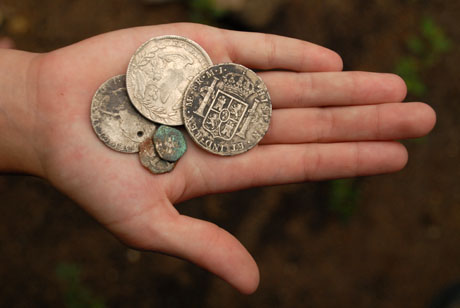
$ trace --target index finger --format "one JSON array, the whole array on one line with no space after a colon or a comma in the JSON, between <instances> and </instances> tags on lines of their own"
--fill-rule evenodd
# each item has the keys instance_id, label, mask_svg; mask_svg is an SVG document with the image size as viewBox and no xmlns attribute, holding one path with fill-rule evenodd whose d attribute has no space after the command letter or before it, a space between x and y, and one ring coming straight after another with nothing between
<instances>
[{"instance_id":1,"label":"index finger","mask_svg":"<svg viewBox=\"0 0 460 308\"><path fill-rule=\"evenodd\" d=\"M227 50L231 61L242 64L249 67L266 70L269 69L283 69L301 72L341 71L343 67L343 63L341 58L336 52L321 46L301 40L271 34L229 31L224 30L224 33Z\"/></svg>"},{"instance_id":2,"label":"index finger","mask_svg":"<svg viewBox=\"0 0 460 308\"><path fill-rule=\"evenodd\" d=\"M215 63L230 62L238 63L251 68L266 70L273 69L281 69L302 72L341 71L343 67L342 59L337 53L331 50L309 42L277 35L261 33L227 30L198 24L184 23L179 23L159 26L136 28L136 38L139 44L153 35L152 29L158 35L173 34L185 36L199 43L207 52Z\"/></svg>"}]
</instances>

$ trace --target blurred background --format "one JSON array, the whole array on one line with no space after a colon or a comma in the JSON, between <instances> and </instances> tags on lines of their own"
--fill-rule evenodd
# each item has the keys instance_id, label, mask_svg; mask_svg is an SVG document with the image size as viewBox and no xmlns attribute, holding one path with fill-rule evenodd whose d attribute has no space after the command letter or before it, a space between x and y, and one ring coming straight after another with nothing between
<instances>
[{"instance_id":1,"label":"blurred background","mask_svg":"<svg viewBox=\"0 0 460 308\"><path fill-rule=\"evenodd\" d=\"M408 166L400 173L389 175L252 189L233 193L208 196L176 205L180 212L214 222L233 233L251 252L260 266L261 282L257 292L249 296L242 295L214 276L184 261L158 254L132 250L121 244L75 204L44 181L33 177L14 175L0 175L0 307L53 306L80 307L421 307L452 307L445 304L459 292L455 287L460 280L460 192L457 181L460 175L459 87L460 65L460 1L456 0L201 0L179 1L131 0L1 0L0 5L0 36L9 36L19 49L40 52L49 51L104 32L127 27L183 21L199 22L231 29L269 32L311 41L333 49L343 57L346 70L365 70L397 73L407 81L409 92L407 101L427 101L437 112L438 124L430 136L402 142L408 147L410 158Z\"/></svg>"}]
</instances>

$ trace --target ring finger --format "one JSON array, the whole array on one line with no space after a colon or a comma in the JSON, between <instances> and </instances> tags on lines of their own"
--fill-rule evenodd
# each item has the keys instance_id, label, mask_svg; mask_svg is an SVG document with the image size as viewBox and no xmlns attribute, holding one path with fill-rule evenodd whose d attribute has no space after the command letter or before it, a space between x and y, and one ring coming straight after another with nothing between
<instances>
[{"instance_id":1,"label":"ring finger","mask_svg":"<svg viewBox=\"0 0 460 308\"><path fill-rule=\"evenodd\" d=\"M427 105L423 103L389 103L374 105L316 108L302 108L274 109L269 130L261 142L263 144L271 144L280 143L285 144L317 142L371 141L392 140L419 137L430 131L434 125L435 117L433 110Z\"/></svg>"},{"instance_id":2,"label":"ring finger","mask_svg":"<svg viewBox=\"0 0 460 308\"><path fill-rule=\"evenodd\" d=\"M274 109L283 108L319 107L326 106L363 105L384 103L387 102L400 102L406 97L406 86L403 80L399 76L392 74L373 73L365 72L329 72L307 73L284 72L278 71L276 72L261 72L259 74L266 84L269 91Z\"/></svg>"}]
</instances>

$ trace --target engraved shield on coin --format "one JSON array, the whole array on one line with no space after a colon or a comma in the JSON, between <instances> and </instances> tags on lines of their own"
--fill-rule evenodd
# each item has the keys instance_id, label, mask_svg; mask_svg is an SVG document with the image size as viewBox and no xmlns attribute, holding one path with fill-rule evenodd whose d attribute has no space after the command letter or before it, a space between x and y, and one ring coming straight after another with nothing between
<instances>
[{"instance_id":1,"label":"engraved shield on coin","mask_svg":"<svg viewBox=\"0 0 460 308\"><path fill-rule=\"evenodd\" d=\"M225 140L230 140L234 137L236 130L239 126L248 107L246 103L233 96L218 89L214 99L203 121L203 128L215 137L219 137Z\"/></svg>"},{"instance_id":2,"label":"engraved shield on coin","mask_svg":"<svg viewBox=\"0 0 460 308\"><path fill-rule=\"evenodd\" d=\"M147 118L155 122L172 126L183 124L182 111L182 100L183 94L189 83L197 73L210 66L212 62L206 52L196 43L184 37L170 35L153 38L142 45L135 53L129 62L127 73L127 90L133 104L139 112Z\"/></svg>"},{"instance_id":3,"label":"engraved shield on coin","mask_svg":"<svg viewBox=\"0 0 460 308\"><path fill-rule=\"evenodd\" d=\"M134 153L139 151L139 145L147 136L151 136L155 130L156 126L155 124L146 119L135 110L130 101L126 89L126 82L124 74L109 79L101 85L94 95L91 106L91 122L96 135L109 147L117 151L127 153Z\"/></svg>"},{"instance_id":4,"label":"engraved shield on coin","mask_svg":"<svg viewBox=\"0 0 460 308\"><path fill-rule=\"evenodd\" d=\"M269 93L263 81L252 71L241 65L230 63L224 63L207 68L194 78L188 87L183 99L183 115L186 128L193 140L203 148L215 154L222 155L234 155L246 152L257 144L268 130L272 109Z\"/></svg>"}]
</instances>

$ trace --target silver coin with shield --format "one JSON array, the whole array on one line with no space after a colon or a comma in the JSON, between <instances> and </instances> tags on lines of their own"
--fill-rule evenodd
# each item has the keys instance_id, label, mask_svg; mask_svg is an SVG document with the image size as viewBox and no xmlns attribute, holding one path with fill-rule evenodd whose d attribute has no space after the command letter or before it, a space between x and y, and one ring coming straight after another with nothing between
<instances>
[{"instance_id":1,"label":"silver coin with shield","mask_svg":"<svg viewBox=\"0 0 460 308\"><path fill-rule=\"evenodd\" d=\"M256 146L268 130L272 111L271 100L266 86L260 77L253 71L241 65L232 63L225 63L212 66L204 70L193 79L185 93L183 103L183 114L186 129L194 141L204 149L215 154L225 156L241 154Z\"/></svg>"}]
</instances>

